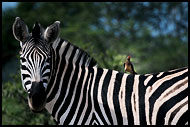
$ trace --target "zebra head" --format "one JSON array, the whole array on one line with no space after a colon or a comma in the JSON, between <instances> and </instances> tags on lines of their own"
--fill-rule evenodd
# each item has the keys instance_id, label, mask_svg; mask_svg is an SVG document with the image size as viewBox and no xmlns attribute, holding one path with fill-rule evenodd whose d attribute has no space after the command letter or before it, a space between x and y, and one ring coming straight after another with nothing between
<instances>
[{"instance_id":1,"label":"zebra head","mask_svg":"<svg viewBox=\"0 0 190 127\"><path fill-rule=\"evenodd\" d=\"M21 42L20 43L21 49L20 53L21 73L22 86L28 93L28 102L30 109L34 112L39 112L43 110L45 106L46 102L46 89L50 78L52 65L51 67L52 59L52 44L55 40L59 38L59 33L60 23L61 22L57 21L48 27L44 30L42 26L37 22L35 23L31 33L29 33L27 25L24 22L21 18L18 17L17 16L13 25L13 34L16 39Z\"/></svg>"}]
</instances>

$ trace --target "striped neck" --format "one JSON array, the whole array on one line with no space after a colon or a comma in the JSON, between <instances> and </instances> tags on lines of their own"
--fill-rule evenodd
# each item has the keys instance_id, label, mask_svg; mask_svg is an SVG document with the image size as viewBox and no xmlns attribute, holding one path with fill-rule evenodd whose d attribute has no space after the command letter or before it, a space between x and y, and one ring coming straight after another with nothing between
<instances>
[{"instance_id":1,"label":"striped neck","mask_svg":"<svg viewBox=\"0 0 190 127\"><path fill-rule=\"evenodd\" d=\"M71 43L59 38L52 44L52 50L53 48L51 55L52 55L51 72L50 80L49 81L46 92L47 94L47 103L51 101L55 96L56 92L59 88L60 87L64 86L66 88L69 83L69 76L72 75L72 71L76 69L83 68L91 68L95 66L96 65L96 61L92 58L84 51L80 49L72 44ZM78 71L80 71L79 69ZM58 92L60 92L59 90Z\"/></svg>"},{"instance_id":2,"label":"striped neck","mask_svg":"<svg viewBox=\"0 0 190 127\"><path fill-rule=\"evenodd\" d=\"M54 45L52 45L56 55L56 64L60 59L64 60L63 59L70 64L78 65L82 67L92 67L96 66L97 63L96 62L88 53L78 47L63 39L59 38L52 44ZM61 56L63 58L58 58ZM77 60L80 60L78 63Z\"/></svg>"}]
</instances>

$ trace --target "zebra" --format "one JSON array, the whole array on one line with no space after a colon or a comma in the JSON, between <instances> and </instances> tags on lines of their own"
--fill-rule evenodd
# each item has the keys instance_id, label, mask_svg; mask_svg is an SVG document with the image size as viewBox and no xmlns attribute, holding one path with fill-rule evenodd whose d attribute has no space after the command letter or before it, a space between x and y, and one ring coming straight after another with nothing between
<instances>
[{"instance_id":1,"label":"zebra","mask_svg":"<svg viewBox=\"0 0 190 127\"><path fill-rule=\"evenodd\" d=\"M85 51L65 40L59 37L60 29L60 21L56 21L45 29L37 22L34 25L31 33L29 33L27 25L24 22L20 17L16 17L13 26L13 35L20 43L21 49L20 53L21 73L22 86L28 94L28 100L29 108L34 112L41 112L44 108L51 114L58 124L63 125L135 125L176 125L188 124L188 67L185 67L157 73L138 75L128 74L114 70L98 67L96 61Z\"/></svg>"}]
</instances>

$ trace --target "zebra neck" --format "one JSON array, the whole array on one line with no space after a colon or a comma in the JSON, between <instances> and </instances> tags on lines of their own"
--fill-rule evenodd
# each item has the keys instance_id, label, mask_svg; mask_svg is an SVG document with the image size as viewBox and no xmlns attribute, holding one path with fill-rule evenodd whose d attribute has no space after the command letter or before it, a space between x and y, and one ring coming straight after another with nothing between
<instances>
[{"instance_id":1,"label":"zebra neck","mask_svg":"<svg viewBox=\"0 0 190 127\"><path fill-rule=\"evenodd\" d=\"M53 49L54 59L52 58L53 62L52 63L52 67L50 80L48 84L47 90L47 101L46 108L52 115L56 120L59 115L56 110L66 110L67 105L70 100L71 102L71 98L73 94L77 86L81 87L85 85L87 80L82 79L84 78L88 79L92 76L89 76L93 74L90 72L94 69L92 69L96 64L96 63L93 58L90 57L87 53L75 46L68 42L61 39L57 39L52 45ZM66 108L61 108L62 106Z\"/></svg>"},{"instance_id":2,"label":"zebra neck","mask_svg":"<svg viewBox=\"0 0 190 127\"><path fill-rule=\"evenodd\" d=\"M53 48L55 52L56 56L56 63L61 62L59 61L64 61L68 63L66 64L73 64L81 66L90 67L92 67L96 65L96 61L91 57L90 58L90 54L89 56L88 53L74 45L69 42L64 40L60 38L58 38L53 44Z\"/></svg>"},{"instance_id":3,"label":"zebra neck","mask_svg":"<svg viewBox=\"0 0 190 127\"><path fill-rule=\"evenodd\" d=\"M51 74L47 89L47 92L49 96L50 94L51 89L53 89L52 86L54 86L56 82L61 82L59 81L63 80L65 73L67 74L66 76L72 72L73 68L86 68L84 67L90 68L94 67L96 64L95 60L88 55L87 53L75 46L68 42L63 40L63 39L58 38L52 45L52 48L53 50L51 54L52 54ZM59 83L58 84L59 86Z\"/></svg>"},{"instance_id":4,"label":"zebra neck","mask_svg":"<svg viewBox=\"0 0 190 127\"><path fill-rule=\"evenodd\" d=\"M64 119L68 114L67 110L73 106L70 104L76 103L75 105L82 100L78 97L80 97L81 91L85 91L83 94L85 95L87 91L88 91L86 86L87 86L91 83L92 85L93 73L93 69L88 67L83 67L72 65L74 66L65 65L65 68L61 74L58 72L53 81L52 87L47 95L47 99L46 108L52 115L55 119L57 121L60 123L62 121L59 121L62 116L63 118L61 119ZM87 89L85 90L82 89Z\"/></svg>"}]
</instances>

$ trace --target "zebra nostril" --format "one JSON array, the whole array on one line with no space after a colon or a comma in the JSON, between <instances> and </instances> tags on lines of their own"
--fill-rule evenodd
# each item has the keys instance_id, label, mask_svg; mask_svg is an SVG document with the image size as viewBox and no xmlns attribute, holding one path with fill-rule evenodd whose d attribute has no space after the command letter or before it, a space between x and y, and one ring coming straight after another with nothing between
<instances>
[{"instance_id":1,"label":"zebra nostril","mask_svg":"<svg viewBox=\"0 0 190 127\"><path fill-rule=\"evenodd\" d=\"M45 86L44 88L43 83L44 82L32 82L32 84L29 95L29 99L30 107L32 107L33 110L38 111L39 111L44 108L46 100Z\"/></svg>"},{"instance_id":2,"label":"zebra nostril","mask_svg":"<svg viewBox=\"0 0 190 127\"><path fill-rule=\"evenodd\" d=\"M45 90L45 89L42 82L32 82L32 85L30 91L29 97L31 98L32 97L36 97L41 96L41 92L42 94Z\"/></svg>"}]
</instances>

